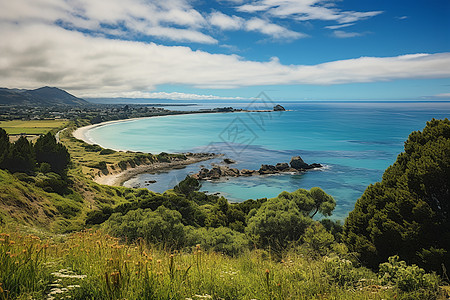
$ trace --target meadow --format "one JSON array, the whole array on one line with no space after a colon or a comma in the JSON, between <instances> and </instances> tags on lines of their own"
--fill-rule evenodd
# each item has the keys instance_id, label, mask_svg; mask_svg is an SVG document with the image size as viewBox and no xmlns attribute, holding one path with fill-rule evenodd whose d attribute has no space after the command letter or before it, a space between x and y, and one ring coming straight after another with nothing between
<instances>
[{"instance_id":1,"label":"meadow","mask_svg":"<svg viewBox=\"0 0 450 300\"><path fill-rule=\"evenodd\" d=\"M373 271L360 267L354 267L351 261L335 255L314 258L306 253L299 252L293 249L280 259L272 259L270 251L256 250L249 251L237 257L230 257L216 252L204 251L198 245L187 251L172 251L160 245L149 245L140 240L132 244L125 244L101 231L87 230L67 235L49 237L41 234L18 234L16 229L10 234L0 233L0 257L2 261L0 268L0 299L116 299L413 299L396 284L383 282Z\"/></svg>"},{"instance_id":2,"label":"meadow","mask_svg":"<svg viewBox=\"0 0 450 300\"><path fill-rule=\"evenodd\" d=\"M35 142L39 136L51 132L54 134L69 124L69 120L61 119L57 120L53 119L51 120L20 120L0 121L0 128L3 128L9 135L11 142L16 142L21 136L25 136L30 142Z\"/></svg>"}]
</instances>

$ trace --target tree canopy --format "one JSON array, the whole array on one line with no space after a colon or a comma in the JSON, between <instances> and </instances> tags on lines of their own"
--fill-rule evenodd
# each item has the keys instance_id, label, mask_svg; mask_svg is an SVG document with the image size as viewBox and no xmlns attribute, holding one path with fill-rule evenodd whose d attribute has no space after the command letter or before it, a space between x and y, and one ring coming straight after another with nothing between
<instances>
[{"instance_id":1,"label":"tree canopy","mask_svg":"<svg viewBox=\"0 0 450 300\"><path fill-rule=\"evenodd\" d=\"M70 162L70 155L66 147L60 143L57 143L53 134L48 133L39 137L36 141L34 145L28 141L26 137L22 136L14 143L10 143L9 137L4 129L0 128L0 168L8 170L13 173L17 172L32 173L39 167L39 170L46 173L51 171L60 175L66 175L67 167Z\"/></svg>"},{"instance_id":2,"label":"tree canopy","mask_svg":"<svg viewBox=\"0 0 450 300\"><path fill-rule=\"evenodd\" d=\"M429 269L438 271L442 270L441 265L450 266L450 224L449 213L450 191L450 123L448 119L442 120L432 119L426 126L423 131L412 132L404 145L405 151L398 156L396 162L383 173L382 181L369 186L360 199L356 202L355 209L351 212L346 220L344 228L344 239L350 250L360 253L362 262L374 268L380 263L387 260L389 256L398 255L410 263L418 264Z\"/></svg>"},{"instance_id":3,"label":"tree canopy","mask_svg":"<svg viewBox=\"0 0 450 300\"><path fill-rule=\"evenodd\" d=\"M307 228L313 222L313 218L318 211L325 216L330 216L336 204L334 199L319 188L315 187L309 191L304 189L299 189L291 193L287 192L283 192L276 197L262 204L260 208L249 213L250 217L248 221L247 233L252 236L256 244L261 247L271 246L274 249L283 249L291 242L298 241Z\"/></svg>"}]
</instances>

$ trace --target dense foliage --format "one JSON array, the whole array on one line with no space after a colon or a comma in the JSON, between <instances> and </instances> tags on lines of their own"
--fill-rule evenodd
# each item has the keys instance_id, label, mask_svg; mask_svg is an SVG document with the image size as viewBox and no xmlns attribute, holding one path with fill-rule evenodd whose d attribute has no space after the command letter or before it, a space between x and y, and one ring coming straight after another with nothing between
<instances>
[{"instance_id":1,"label":"dense foliage","mask_svg":"<svg viewBox=\"0 0 450 300\"><path fill-rule=\"evenodd\" d=\"M448 119L442 120L432 119L426 126L423 131L412 132L405 144L405 151L399 155L396 162L385 171L382 181L368 187L345 222L344 233L344 239L351 250L360 254L361 261L367 265L376 268L380 262L386 261L389 256L396 255L410 263L414 263L431 270L442 271L442 265L450 267L450 217L449 213L450 195L450 123Z\"/></svg>"},{"instance_id":2,"label":"dense foliage","mask_svg":"<svg viewBox=\"0 0 450 300\"><path fill-rule=\"evenodd\" d=\"M70 156L68 150L64 145L57 143L55 137L50 133L48 133L39 137L34 144L30 143L25 136L21 136L15 143L9 143L9 137L4 129L0 128L0 168L8 170L12 173L18 172L27 173L32 173L38 170L44 173L53 172L61 175L65 175L70 161Z\"/></svg>"}]
</instances>

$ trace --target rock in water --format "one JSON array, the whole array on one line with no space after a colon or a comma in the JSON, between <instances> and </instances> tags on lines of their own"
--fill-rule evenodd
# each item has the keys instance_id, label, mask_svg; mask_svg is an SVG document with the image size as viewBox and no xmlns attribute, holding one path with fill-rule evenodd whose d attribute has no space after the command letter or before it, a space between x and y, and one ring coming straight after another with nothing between
<instances>
[{"instance_id":1,"label":"rock in water","mask_svg":"<svg viewBox=\"0 0 450 300\"><path fill-rule=\"evenodd\" d=\"M240 172L241 175L244 176L252 176L255 172L254 170L242 169Z\"/></svg>"},{"instance_id":2,"label":"rock in water","mask_svg":"<svg viewBox=\"0 0 450 300\"><path fill-rule=\"evenodd\" d=\"M237 162L229 158L225 158L223 161L225 162L223 163L230 164L236 163Z\"/></svg>"},{"instance_id":3,"label":"rock in water","mask_svg":"<svg viewBox=\"0 0 450 300\"><path fill-rule=\"evenodd\" d=\"M277 163L275 167L276 167L276 169L280 171L284 171L288 169L289 169L289 164L287 163Z\"/></svg>"},{"instance_id":4,"label":"rock in water","mask_svg":"<svg viewBox=\"0 0 450 300\"><path fill-rule=\"evenodd\" d=\"M318 163L317 163L310 164L310 167L313 168L319 168L324 167L320 164Z\"/></svg>"},{"instance_id":5,"label":"rock in water","mask_svg":"<svg viewBox=\"0 0 450 300\"><path fill-rule=\"evenodd\" d=\"M285 111L286 109L282 106L278 104L279 105L274 106L273 110L276 111Z\"/></svg>"},{"instance_id":6,"label":"rock in water","mask_svg":"<svg viewBox=\"0 0 450 300\"><path fill-rule=\"evenodd\" d=\"M259 170L259 173L262 174L272 174L277 173L279 172L275 166L271 165L265 165L263 164Z\"/></svg>"},{"instance_id":7,"label":"rock in water","mask_svg":"<svg viewBox=\"0 0 450 300\"><path fill-rule=\"evenodd\" d=\"M308 169L310 169L311 168L309 164L305 163L301 157L299 156L295 156L291 158L290 165L293 168L297 170Z\"/></svg>"}]
</instances>

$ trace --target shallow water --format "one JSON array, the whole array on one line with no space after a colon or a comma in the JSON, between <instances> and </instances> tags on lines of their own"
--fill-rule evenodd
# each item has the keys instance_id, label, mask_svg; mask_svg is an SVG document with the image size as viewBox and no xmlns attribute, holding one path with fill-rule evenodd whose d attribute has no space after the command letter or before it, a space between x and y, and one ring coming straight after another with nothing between
<instances>
[{"instance_id":1,"label":"shallow water","mask_svg":"<svg viewBox=\"0 0 450 300\"><path fill-rule=\"evenodd\" d=\"M399 103L395 102L343 103L282 103L290 112L198 114L150 118L118 123L94 128L88 132L88 137L103 147L156 153L163 152L172 152L203 151L224 153L238 162L233 167L252 169L259 169L261 164L275 164L279 162L288 162L292 156L299 155L308 163L318 162L326 166L322 169L310 171L301 175L282 174L265 176L232 178L203 183L202 190L210 192L219 192L232 201L241 201L252 198L273 197L284 190L291 191L301 188L321 187L338 201L334 216L341 219L345 217L368 185L380 180L384 170L395 161L396 157L403 149L403 143L412 131L422 129L430 118L442 118L450 116L450 103ZM201 166L210 167L210 163L220 163L220 158L216 160L195 164L182 169L156 174L142 174L126 182L125 186L142 186L158 192L171 188L188 174L197 172ZM252 108L265 108L264 103L252 104ZM155 184L146 184L147 180L157 180ZM215 107L213 103L207 106Z\"/></svg>"}]
</instances>

